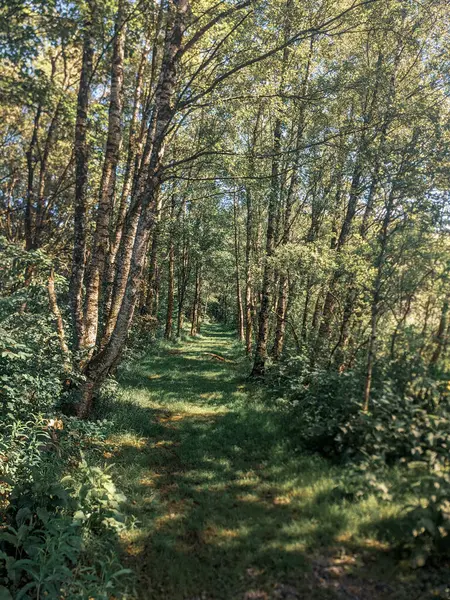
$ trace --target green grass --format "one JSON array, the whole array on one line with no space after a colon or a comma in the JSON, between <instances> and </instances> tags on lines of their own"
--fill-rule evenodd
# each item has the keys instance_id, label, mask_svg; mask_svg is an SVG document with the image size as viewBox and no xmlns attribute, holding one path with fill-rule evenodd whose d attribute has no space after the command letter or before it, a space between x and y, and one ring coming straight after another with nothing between
<instances>
[{"instance_id":1,"label":"green grass","mask_svg":"<svg viewBox=\"0 0 450 600\"><path fill-rule=\"evenodd\" d=\"M161 600L183 600L202 598L214 600L288 598L402 598L402 593L390 579L397 566L388 552L390 546L379 537L380 523L395 521L400 511L399 504L378 502L373 496L358 502L345 501L335 490L342 471L318 457L298 455L286 435L286 416L272 409L260 390L247 383L242 365L240 348L235 344L233 334L216 326L209 326L202 337L175 345L163 344L121 372L121 400L114 403L112 419L120 424L120 431L111 439L112 453L120 484L129 500L128 511L136 521L135 527L123 536L124 552L137 575L138 598ZM211 353L226 357L226 362L215 359Z\"/></svg>"}]
</instances>

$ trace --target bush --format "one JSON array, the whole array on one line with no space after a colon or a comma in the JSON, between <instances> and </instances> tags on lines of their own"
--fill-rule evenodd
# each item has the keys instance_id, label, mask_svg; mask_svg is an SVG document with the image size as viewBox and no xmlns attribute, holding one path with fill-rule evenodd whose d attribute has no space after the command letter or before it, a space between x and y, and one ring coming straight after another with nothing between
<instances>
[{"instance_id":1,"label":"bush","mask_svg":"<svg viewBox=\"0 0 450 600\"><path fill-rule=\"evenodd\" d=\"M0 552L5 565L0 570L0 583L17 594L17 598L47 597L56 599L62 596L86 598L82 590L87 586L91 590L90 597L106 598L113 592L120 597L128 582L124 577L129 574L112 555L103 563L95 558L90 550L92 546L108 557L111 547L115 545L115 533L125 526L120 506L126 498L117 491L110 474L111 469L89 464L74 442L80 434L79 422L72 418L67 431L62 420L57 420L50 424L44 422L33 428L33 423L27 424L27 428L14 428L24 443L7 464L15 463L9 477L1 476L8 486L8 492L3 494L6 522L0 535ZM95 425L91 424L90 430L94 431ZM97 440L91 438L91 445ZM108 568L108 575L103 569Z\"/></svg>"},{"instance_id":2,"label":"bush","mask_svg":"<svg viewBox=\"0 0 450 600\"><path fill-rule=\"evenodd\" d=\"M49 311L46 286L50 263L42 252L27 252L0 239L0 400L0 509L3 519L0 528L0 598L95 598L126 597L128 571L121 566L111 549L116 542L117 531L124 527L124 518L119 509L125 498L117 491L111 476L111 467L103 468L98 459L110 428L109 422L87 423L60 414L58 407L70 401L70 391L65 388L64 381L67 377L74 378L74 373L68 373Z\"/></svg>"},{"instance_id":3,"label":"bush","mask_svg":"<svg viewBox=\"0 0 450 600\"><path fill-rule=\"evenodd\" d=\"M306 356L295 356L274 367L270 372L268 382L273 392L278 395L278 406L286 411L289 417L287 424L292 438L297 447L307 451L317 452L327 457L339 459L340 450L336 442L336 437L339 432L339 427L353 415L358 413L360 407L356 400L360 386L358 375L353 371L341 373L323 370L311 371Z\"/></svg>"},{"instance_id":4,"label":"bush","mask_svg":"<svg viewBox=\"0 0 450 600\"><path fill-rule=\"evenodd\" d=\"M366 475L359 483L361 489L363 483L389 500L391 494L383 480L388 466L402 465L401 476L403 493L409 497L405 510L405 520L410 523L410 536L400 542L412 552L413 566L423 566L429 556L450 550L446 539L450 531L450 483L449 466L450 430L450 406L444 398L431 414L424 406L428 407L428 400L408 397L402 398L393 394L386 394L375 402L369 414L354 414L341 426L337 440L342 455ZM345 480L344 484L348 488L349 482ZM358 484L354 479L353 483L356 488Z\"/></svg>"},{"instance_id":5,"label":"bush","mask_svg":"<svg viewBox=\"0 0 450 600\"><path fill-rule=\"evenodd\" d=\"M358 369L349 372L311 371L305 358L299 355L272 369L269 382L273 391L278 395L277 406L285 410L289 429L297 448L317 452L346 465L345 474L338 486L342 495L349 499L374 494L387 501L399 496L406 498L404 517L409 533L397 541L410 552L413 566L422 566L430 556L450 550L450 401L448 397L448 386L444 376L432 377L415 365L417 377L409 382L401 381L401 391L397 381L376 382L369 413L361 412L363 378Z\"/></svg>"},{"instance_id":6,"label":"bush","mask_svg":"<svg viewBox=\"0 0 450 600\"><path fill-rule=\"evenodd\" d=\"M8 244L0 237L0 261L3 267L0 271L0 398L2 405L2 419L27 419L31 414L44 413L60 402L66 370L53 320L48 308L47 281L51 263L41 251L27 252L12 244Z\"/></svg>"}]
</instances>

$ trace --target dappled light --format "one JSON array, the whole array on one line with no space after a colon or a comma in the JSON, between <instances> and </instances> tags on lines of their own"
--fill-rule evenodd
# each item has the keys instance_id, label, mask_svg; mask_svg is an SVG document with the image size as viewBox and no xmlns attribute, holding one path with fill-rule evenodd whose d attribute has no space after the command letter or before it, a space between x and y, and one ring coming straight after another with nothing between
<instances>
[{"instance_id":1,"label":"dappled light","mask_svg":"<svg viewBox=\"0 0 450 600\"><path fill-rule=\"evenodd\" d=\"M119 435L114 461L127 494L136 500L126 509L139 520L139 532L124 533L124 542L132 567L138 571L142 598L170 598L182 600L204 594L206 598L240 598L251 589L259 589L270 598L285 597L276 595L277 586L292 586L298 596L307 593L309 598L342 597L355 585L372 595L369 579L373 577L380 595L361 598L401 598L395 579L386 581L382 566L390 546L376 540L377 522L400 519L399 505L384 506L372 498L350 503L334 492L339 472L320 458L294 455L291 439L284 433L286 419L260 400L261 390L247 382L241 370L223 362L218 373L216 364L205 358L204 349L233 358L229 338L219 326L209 326L204 338L180 345L175 353L164 352L142 360L122 374L122 399L108 409L121 415L122 404L127 407L126 434L121 452ZM146 447L141 446L142 417L145 413L153 421L154 429L148 433ZM221 395L221 403L205 395L205 389ZM185 384L181 387L175 383L181 371ZM133 434L137 437L134 449L129 439Z\"/></svg>"}]
</instances>

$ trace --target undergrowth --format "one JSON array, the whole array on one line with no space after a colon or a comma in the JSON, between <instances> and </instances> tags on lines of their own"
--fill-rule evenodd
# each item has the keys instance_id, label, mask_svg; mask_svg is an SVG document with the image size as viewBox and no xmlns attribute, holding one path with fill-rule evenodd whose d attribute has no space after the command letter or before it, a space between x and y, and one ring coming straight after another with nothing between
<instances>
[{"instance_id":1,"label":"undergrowth","mask_svg":"<svg viewBox=\"0 0 450 600\"><path fill-rule=\"evenodd\" d=\"M2 265L6 266L0 273L0 396L1 405L0 426L0 596L3 600L45 598L56 600L61 598L102 599L132 597L131 571L123 568L118 557L118 533L127 526L122 509L126 497L115 488L112 466L106 466L104 454L111 423L104 421L87 423L64 414L61 409L73 403L72 391L65 383L74 379L60 350L54 325L49 314L45 284L51 264L42 252L26 252L15 246L6 245L1 248ZM64 279L58 285L65 286Z\"/></svg>"}]
</instances>

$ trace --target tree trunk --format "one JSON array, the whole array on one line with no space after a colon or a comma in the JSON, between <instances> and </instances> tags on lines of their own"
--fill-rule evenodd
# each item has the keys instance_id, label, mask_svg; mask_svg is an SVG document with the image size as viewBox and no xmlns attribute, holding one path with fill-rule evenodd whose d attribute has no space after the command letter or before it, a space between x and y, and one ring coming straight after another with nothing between
<instances>
[{"instance_id":1,"label":"tree trunk","mask_svg":"<svg viewBox=\"0 0 450 600\"><path fill-rule=\"evenodd\" d=\"M284 245L288 244L291 238L291 220L292 212L295 200L295 195L298 185L298 171L300 164L300 144L302 139L305 126L306 110L307 106L304 101L301 106L298 121L296 136L296 151L294 160L292 166L292 174L287 194L284 216L283 234L280 243ZM276 314L277 316L276 321L275 338L272 353L274 360L278 360L281 356L284 345L287 318L289 290L289 278L287 273L282 273L279 280L278 297ZM306 97L307 93L310 74L311 62L313 54L314 38L311 38L309 52L301 87L300 92L301 96ZM288 9L287 14L289 17L289 9L291 4L288 0ZM286 27L291 27L287 22Z\"/></svg>"},{"instance_id":2,"label":"tree trunk","mask_svg":"<svg viewBox=\"0 0 450 600\"><path fill-rule=\"evenodd\" d=\"M430 312L432 300L432 297L429 295L426 302L425 309L425 313L424 322L421 334L421 340L422 340L419 351L419 356L422 357L425 350L427 337L429 317L430 317Z\"/></svg>"},{"instance_id":3,"label":"tree trunk","mask_svg":"<svg viewBox=\"0 0 450 600\"><path fill-rule=\"evenodd\" d=\"M195 277L195 287L193 303L192 308L191 326L190 335L194 336L198 334L199 313L200 307L201 279L201 265L197 262Z\"/></svg>"},{"instance_id":4,"label":"tree trunk","mask_svg":"<svg viewBox=\"0 0 450 600\"><path fill-rule=\"evenodd\" d=\"M245 291L245 340L246 352L249 357L252 353L254 309L253 296L253 285L252 268L254 236L254 213L253 192L250 184L245 188L246 208L246 236L245 259L245 278L246 282ZM257 113L250 143L250 159L248 169L248 175L250 178L254 175L255 169L255 160L254 156L258 135L258 131L262 114L262 105L259 105Z\"/></svg>"},{"instance_id":5,"label":"tree trunk","mask_svg":"<svg viewBox=\"0 0 450 600\"><path fill-rule=\"evenodd\" d=\"M272 350L272 356L274 360L279 360L283 350L286 326L288 299L288 278L285 274L281 275L278 287L278 298L276 314L276 324L274 344Z\"/></svg>"},{"instance_id":6,"label":"tree trunk","mask_svg":"<svg viewBox=\"0 0 450 600\"><path fill-rule=\"evenodd\" d=\"M196 322L196 332L198 336L201 332L201 326L203 314L202 292L202 279L201 272L200 270L199 281L198 303L197 317Z\"/></svg>"},{"instance_id":7,"label":"tree trunk","mask_svg":"<svg viewBox=\"0 0 450 600\"><path fill-rule=\"evenodd\" d=\"M174 224L175 196L173 193L172 197L170 217L169 245L168 254L169 259L168 266L168 281L167 304L167 310L165 330L164 337L167 339L171 339L173 334L173 322L174 300L174 233L173 228Z\"/></svg>"},{"instance_id":8,"label":"tree trunk","mask_svg":"<svg viewBox=\"0 0 450 600\"><path fill-rule=\"evenodd\" d=\"M233 206L234 212L234 240L235 268L236 290L236 307L237 313L238 333L239 339L242 343L244 340L244 319L242 299L240 277L239 269L240 263L239 231L238 228L238 207L236 194L234 194L234 202Z\"/></svg>"},{"instance_id":9,"label":"tree trunk","mask_svg":"<svg viewBox=\"0 0 450 600\"><path fill-rule=\"evenodd\" d=\"M366 374L365 379L363 403L363 412L369 411L373 369L375 357L378 328L378 322L380 311L381 296L384 267L386 257L389 231L394 205L394 195L396 184L394 181L389 194L385 214L379 236L380 249L375 262L376 272L374 283L371 310L371 315L370 332L367 355Z\"/></svg>"},{"instance_id":10,"label":"tree trunk","mask_svg":"<svg viewBox=\"0 0 450 600\"><path fill-rule=\"evenodd\" d=\"M161 214L162 200L160 196L157 203L155 217L155 223L153 233L150 255L148 280L147 285L146 305L149 315L157 317L157 300L159 283L158 262L158 256L161 227L160 218L161 220Z\"/></svg>"},{"instance_id":11,"label":"tree trunk","mask_svg":"<svg viewBox=\"0 0 450 600\"><path fill-rule=\"evenodd\" d=\"M81 72L77 102L77 114L76 118L74 151L75 157L75 197L74 220L74 240L70 286L70 300L75 338L75 349L79 349L80 343L84 336L83 297L83 288L85 271L86 251L87 186L88 180L88 157L87 124L90 85L92 74L94 49L92 35L92 22L86 22L85 27L83 45L83 52Z\"/></svg>"},{"instance_id":12,"label":"tree trunk","mask_svg":"<svg viewBox=\"0 0 450 600\"><path fill-rule=\"evenodd\" d=\"M141 207L139 202L136 202L131 205L127 215L120 243L119 251L115 263L113 288L109 311L105 324L101 346L104 347L109 341L116 324L118 315L121 307L127 284L130 271L135 239L138 225L141 214Z\"/></svg>"},{"instance_id":13,"label":"tree trunk","mask_svg":"<svg viewBox=\"0 0 450 600\"><path fill-rule=\"evenodd\" d=\"M168 128L173 116L172 103L175 90L179 60L177 60L181 47L189 5L188 0L179 0L175 3L167 5L168 15L164 53L157 90L155 96L155 105L149 129L152 139L145 186L136 200L136 205L140 208L138 221L131 258L127 283L114 328L105 346L93 355L86 367L85 372L86 381L83 387L82 397L77 409L78 416L85 418L90 414L94 394L106 377L123 349L131 323L141 283L143 265L148 246L149 237L153 226L157 200L161 183L161 169Z\"/></svg>"},{"instance_id":14,"label":"tree trunk","mask_svg":"<svg viewBox=\"0 0 450 600\"><path fill-rule=\"evenodd\" d=\"M272 356L276 361L280 358L283 351L286 327L288 303L289 283L289 278L288 273L284 272L279 276L278 289L278 297L276 307L276 320L275 337L272 352ZM298 180L298 170L300 158L299 146L302 136L304 126L305 110L303 108L300 114L300 122L298 126L296 143L297 151L293 166L293 172L287 194L284 215L283 231L280 244L285 245L289 243L291 236L291 220ZM302 94L306 93L307 78L304 82ZM309 66L306 72L309 73Z\"/></svg>"},{"instance_id":15,"label":"tree trunk","mask_svg":"<svg viewBox=\"0 0 450 600\"><path fill-rule=\"evenodd\" d=\"M108 131L101 181L93 246L87 284L84 314L84 333L80 346L85 352L92 353L97 340L98 331L101 288L109 245L109 233L113 215L116 180L116 172L119 158L122 134L121 122L122 114L123 71L125 30L125 0L120 0L115 25L111 71Z\"/></svg>"},{"instance_id":16,"label":"tree trunk","mask_svg":"<svg viewBox=\"0 0 450 600\"><path fill-rule=\"evenodd\" d=\"M184 221L186 214L186 198L183 197L180 208L178 219L178 221L182 223L182 232L181 249L178 253L179 256L178 261L179 265L178 270L178 276L177 297L178 301L177 314L177 337L179 338L182 332L184 316L184 308L186 296L187 286L189 278L190 266L188 242L184 226Z\"/></svg>"},{"instance_id":17,"label":"tree trunk","mask_svg":"<svg viewBox=\"0 0 450 600\"><path fill-rule=\"evenodd\" d=\"M108 315L111 307L116 261L125 225L129 198L131 191L136 160L142 140L138 139L137 128L140 107L142 102L142 83L146 58L148 50L145 44L141 57L136 77L136 81L133 100L133 106L131 119L129 127L127 156L122 189L110 246L110 250L107 257L107 262L105 278L105 314Z\"/></svg>"},{"instance_id":18,"label":"tree trunk","mask_svg":"<svg viewBox=\"0 0 450 600\"><path fill-rule=\"evenodd\" d=\"M247 355L251 355L252 351L253 323L253 304L252 297L253 293L252 286L252 268L251 264L252 258L253 215L253 213L251 190L247 189L246 197L247 211L246 238L246 262L245 266L246 276L245 303L245 342Z\"/></svg>"},{"instance_id":19,"label":"tree trunk","mask_svg":"<svg viewBox=\"0 0 450 600\"><path fill-rule=\"evenodd\" d=\"M318 360L322 362L329 358L329 354L325 349L330 340L332 323L334 318L334 313L336 305L336 286L342 274L337 269L332 275L328 290L326 294L317 340L316 348L314 354L314 361ZM347 208L338 239L337 238L335 250L338 254L344 248L350 235L352 225L356 212L357 204L359 196L362 173L361 156L358 156L353 172L352 180ZM331 246L333 250L334 244L332 240Z\"/></svg>"},{"instance_id":20,"label":"tree trunk","mask_svg":"<svg viewBox=\"0 0 450 600\"><path fill-rule=\"evenodd\" d=\"M271 180L271 190L268 209L268 219L266 237L265 260L261 293L261 302L258 323L258 333L253 368L251 374L254 377L260 377L264 375L267 355L267 348L269 325L269 317L271 289L273 282L273 270L270 260L274 252L275 236L275 231L277 208L279 200L279 157L281 145L281 120L277 117L274 130L274 138Z\"/></svg>"},{"instance_id":21,"label":"tree trunk","mask_svg":"<svg viewBox=\"0 0 450 600\"><path fill-rule=\"evenodd\" d=\"M430 367L435 367L439 360L446 344L447 333L448 323L448 315L450 303L450 294L447 294L445 297L441 312L441 314L438 329L435 336L435 348L433 352L432 356L430 360Z\"/></svg>"},{"instance_id":22,"label":"tree trunk","mask_svg":"<svg viewBox=\"0 0 450 600\"><path fill-rule=\"evenodd\" d=\"M62 105L61 100L58 103L49 125L42 154L39 175L35 225L33 248L38 248L41 246L43 229L44 229L45 204L45 189L47 178L48 163L52 147Z\"/></svg>"},{"instance_id":23,"label":"tree trunk","mask_svg":"<svg viewBox=\"0 0 450 600\"><path fill-rule=\"evenodd\" d=\"M63 319L58 304L55 290L54 271L52 267L49 277L47 286L50 309L54 317L61 351L63 358L66 371L70 371L71 367L70 353L66 342Z\"/></svg>"},{"instance_id":24,"label":"tree trunk","mask_svg":"<svg viewBox=\"0 0 450 600\"><path fill-rule=\"evenodd\" d=\"M369 343L368 347L366 372L364 388L363 412L368 412L370 404L370 397L372 381L374 359L375 357L375 347L377 336L378 305L378 299L374 296L373 303L371 309L371 319Z\"/></svg>"},{"instance_id":25,"label":"tree trunk","mask_svg":"<svg viewBox=\"0 0 450 600\"><path fill-rule=\"evenodd\" d=\"M36 110L30 144L26 153L27 171L27 187L25 213L24 226L25 224L25 237L26 249L30 250L34 249L33 234L33 221L34 199L34 175L37 158L35 155L38 143L38 133L42 108L40 103Z\"/></svg>"},{"instance_id":26,"label":"tree trunk","mask_svg":"<svg viewBox=\"0 0 450 600\"><path fill-rule=\"evenodd\" d=\"M347 292L344 305L342 321L338 341L330 356L330 364L335 355L335 363L338 367L339 372L343 372L346 367L346 352L349 341L351 320L354 312L355 305L358 295L357 291L354 286L350 286L350 288Z\"/></svg>"}]
</instances>

